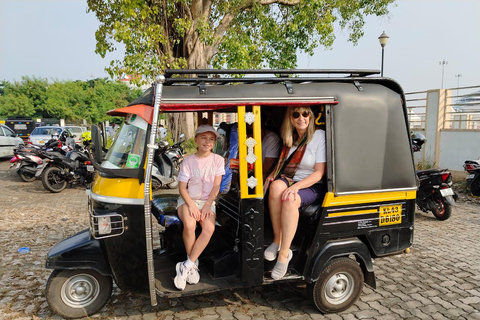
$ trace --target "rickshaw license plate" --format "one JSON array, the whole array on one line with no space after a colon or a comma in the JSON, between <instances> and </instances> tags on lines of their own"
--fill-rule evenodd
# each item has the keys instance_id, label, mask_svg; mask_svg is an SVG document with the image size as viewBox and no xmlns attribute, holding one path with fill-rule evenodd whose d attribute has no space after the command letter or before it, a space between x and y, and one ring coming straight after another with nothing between
<instances>
[{"instance_id":1,"label":"rickshaw license plate","mask_svg":"<svg viewBox=\"0 0 480 320\"><path fill-rule=\"evenodd\" d=\"M379 224L380 226L396 224L400 224L401 222L402 205L392 205L390 206L381 206L379 209Z\"/></svg>"}]
</instances>

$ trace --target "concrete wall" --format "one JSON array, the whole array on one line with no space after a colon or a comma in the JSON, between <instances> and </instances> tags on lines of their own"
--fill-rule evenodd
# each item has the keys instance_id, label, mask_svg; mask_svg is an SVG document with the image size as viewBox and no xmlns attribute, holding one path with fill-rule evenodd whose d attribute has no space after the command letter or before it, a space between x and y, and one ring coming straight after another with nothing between
<instances>
[{"instance_id":1,"label":"concrete wall","mask_svg":"<svg viewBox=\"0 0 480 320\"><path fill-rule=\"evenodd\" d=\"M426 112L426 119L425 130L413 131L415 133L423 133L427 139L426 144L422 147L422 151L414 154L414 158L416 162L424 161L429 164L433 164L437 168L447 168L451 170L464 171L463 165L465 160L472 160L480 158L480 130L470 130L444 129L445 118L451 117L447 113L451 111L451 103L447 97L450 96L449 90L440 89L427 91Z\"/></svg>"}]
</instances>

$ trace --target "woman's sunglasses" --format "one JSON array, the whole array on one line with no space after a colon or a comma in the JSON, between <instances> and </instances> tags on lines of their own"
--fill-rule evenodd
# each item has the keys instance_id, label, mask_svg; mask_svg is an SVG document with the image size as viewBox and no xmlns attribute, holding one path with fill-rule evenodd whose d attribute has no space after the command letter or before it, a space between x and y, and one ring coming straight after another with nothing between
<instances>
[{"instance_id":1,"label":"woman's sunglasses","mask_svg":"<svg viewBox=\"0 0 480 320\"><path fill-rule=\"evenodd\" d=\"M304 111L301 113L297 112L293 112L292 115L292 117L296 119L300 117L301 114L303 118L305 118L309 117L309 113L308 111Z\"/></svg>"}]
</instances>

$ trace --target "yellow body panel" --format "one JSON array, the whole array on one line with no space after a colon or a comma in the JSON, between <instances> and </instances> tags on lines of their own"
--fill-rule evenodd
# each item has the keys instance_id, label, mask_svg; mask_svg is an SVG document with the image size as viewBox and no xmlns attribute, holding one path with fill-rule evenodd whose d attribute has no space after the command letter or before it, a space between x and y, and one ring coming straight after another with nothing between
<instances>
[{"instance_id":1,"label":"yellow body panel","mask_svg":"<svg viewBox=\"0 0 480 320\"><path fill-rule=\"evenodd\" d=\"M107 178L97 175L97 176L92 184L92 192L98 195L125 198L144 199L144 184L139 184L139 180L135 178Z\"/></svg>"},{"instance_id":2,"label":"yellow body panel","mask_svg":"<svg viewBox=\"0 0 480 320\"><path fill-rule=\"evenodd\" d=\"M247 147L245 143L248 137L247 136L245 118L245 106L238 106L238 116L239 120L238 124L239 142L239 161L240 181L241 199L252 198L263 198L263 183L262 164L261 131L260 106L253 106L252 111L255 117L255 121L253 123L253 138L256 142L254 149L254 153L256 157L254 172L254 176L257 180L257 183L254 194L249 194L249 188L247 185L248 174L246 157L248 152Z\"/></svg>"},{"instance_id":3,"label":"yellow body panel","mask_svg":"<svg viewBox=\"0 0 480 320\"><path fill-rule=\"evenodd\" d=\"M369 193L349 195L345 195L335 196L333 192L328 192L324 198L323 207L331 207L349 205L354 205L370 203L380 203L390 201L402 201L414 199L416 198L416 190L409 191L395 191L385 192Z\"/></svg>"}]
</instances>

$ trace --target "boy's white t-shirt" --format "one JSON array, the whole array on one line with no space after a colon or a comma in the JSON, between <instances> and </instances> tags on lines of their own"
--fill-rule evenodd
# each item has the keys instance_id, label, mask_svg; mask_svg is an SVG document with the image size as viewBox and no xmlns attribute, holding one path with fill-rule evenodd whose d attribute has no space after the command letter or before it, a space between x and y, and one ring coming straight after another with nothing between
<instances>
[{"instance_id":1,"label":"boy's white t-shirt","mask_svg":"<svg viewBox=\"0 0 480 320\"><path fill-rule=\"evenodd\" d=\"M178 177L178 181L187 183L194 182L197 186L201 185L201 196L194 196L189 189L189 193L193 200L207 200L213 188L214 182L216 176L221 176L225 174L225 169L224 158L212 152L208 157L203 158L199 158L194 154L191 155L185 158L181 165L180 171ZM187 190L189 188L187 184Z\"/></svg>"},{"instance_id":2,"label":"boy's white t-shirt","mask_svg":"<svg viewBox=\"0 0 480 320\"><path fill-rule=\"evenodd\" d=\"M297 182L304 179L314 172L314 167L316 163L322 163L326 162L325 132L322 130L316 130L311 141L307 144L306 149L304 155L296 172L293 178L293 181ZM287 158L296 150L296 146L292 146L289 151Z\"/></svg>"}]
</instances>

